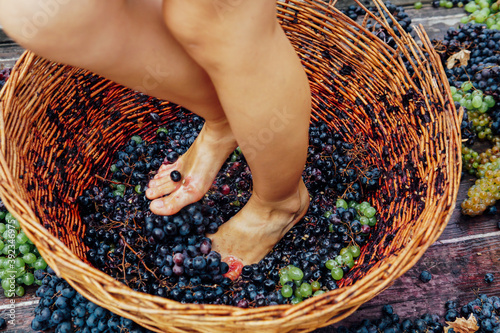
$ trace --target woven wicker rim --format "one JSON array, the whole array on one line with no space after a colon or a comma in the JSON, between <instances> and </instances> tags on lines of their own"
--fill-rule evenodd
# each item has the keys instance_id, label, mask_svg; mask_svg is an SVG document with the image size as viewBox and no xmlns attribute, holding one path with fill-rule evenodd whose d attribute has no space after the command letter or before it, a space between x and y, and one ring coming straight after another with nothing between
<instances>
[{"instance_id":1,"label":"woven wicker rim","mask_svg":"<svg viewBox=\"0 0 500 333\"><path fill-rule=\"evenodd\" d=\"M8 82L0 94L0 149L0 195L6 206L19 221L26 233L52 268L88 299L122 316L129 318L154 331L186 332L253 331L305 332L337 322L348 316L362 304L381 292L416 263L426 250L441 234L450 218L455 204L461 167L460 148L460 121L462 111L457 112L451 102L451 93L440 61L422 27L415 29L423 45L418 45L408 34L392 35L400 47L395 51L374 37L371 33L342 14L334 7L315 0L287 0L278 2L278 15L285 30L301 56L312 87L315 107L321 104L320 89L330 90L322 71L325 67L311 49L321 44L329 45L332 56L358 66L368 66L382 60L386 65L372 68L374 89L379 86L393 89L395 103L402 107L403 94L413 87L417 91L416 80L428 95L422 97L428 113L413 118L414 106L410 103L408 114L403 113L386 121L393 127L395 122L402 121L422 132L401 145L414 141L415 160L419 157L426 159L427 167L417 163L419 173L429 186L426 194L421 199L423 207L417 216L411 216L417 203L384 202L383 198L377 197L376 208L391 211L380 218L386 221L394 217L394 236L384 250L379 244L364 250L357 265L366 269L355 270L344 282L344 287L307 300L295 306L285 305L246 309L227 306L185 304L133 291L110 277L86 264L72 250L43 227L35 211L30 193L18 178L26 167L21 146L30 134L19 130L30 126L27 117L41 118L50 101L37 96L50 97L58 86L83 70L49 62L31 53L25 53L17 63ZM356 129L346 129L351 121L359 121L364 109L355 109L344 119L336 119L332 125L338 130L354 136ZM363 101L375 100L368 92L350 91L346 89L330 93L351 101L357 98ZM98 81L101 85L95 88L95 93L109 88L116 92L125 90L108 81ZM409 58L413 56L415 73L412 78L404 68L401 57ZM387 235L381 235L378 243L388 243ZM376 4L380 11L386 10L381 1L377 0ZM314 110L314 118L324 117L318 109ZM372 157L375 164L383 153L379 152ZM332 82L339 83L343 78L338 73ZM387 21L371 16L385 27ZM392 180L386 180L387 191L391 190ZM391 156L395 164L398 159L395 151ZM336 107L343 111L342 103L335 103ZM418 121L429 116L430 122ZM408 210L392 213L401 207ZM361 54L367 57L362 61L358 60ZM307 44L308 39L315 42Z\"/></svg>"}]
</instances>

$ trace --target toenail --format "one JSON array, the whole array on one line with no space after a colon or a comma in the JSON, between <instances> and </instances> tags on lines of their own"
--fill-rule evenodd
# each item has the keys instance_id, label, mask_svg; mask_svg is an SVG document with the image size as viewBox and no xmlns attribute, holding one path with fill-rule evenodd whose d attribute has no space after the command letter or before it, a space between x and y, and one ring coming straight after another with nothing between
<instances>
[{"instance_id":1,"label":"toenail","mask_svg":"<svg viewBox=\"0 0 500 333\"><path fill-rule=\"evenodd\" d=\"M151 204L152 208L154 208L159 209L164 207L164 204L162 200L157 200L159 201L153 201Z\"/></svg>"}]
</instances>

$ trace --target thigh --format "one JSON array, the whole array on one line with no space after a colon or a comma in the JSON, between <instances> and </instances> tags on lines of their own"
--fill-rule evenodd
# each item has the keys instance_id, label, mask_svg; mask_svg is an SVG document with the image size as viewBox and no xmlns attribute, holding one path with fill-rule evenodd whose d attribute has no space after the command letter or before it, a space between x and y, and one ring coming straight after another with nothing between
<instances>
[{"instance_id":1,"label":"thigh","mask_svg":"<svg viewBox=\"0 0 500 333\"><path fill-rule=\"evenodd\" d=\"M162 0L26 0L20 1L0 0L0 21L9 34L20 44L38 54L51 60L87 69L114 81L153 96L170 100L190 108L196 108L201 104L218 102L208 75L185 51L168 30L165 24L162 13Z\"/></svg>"}]
</instances>

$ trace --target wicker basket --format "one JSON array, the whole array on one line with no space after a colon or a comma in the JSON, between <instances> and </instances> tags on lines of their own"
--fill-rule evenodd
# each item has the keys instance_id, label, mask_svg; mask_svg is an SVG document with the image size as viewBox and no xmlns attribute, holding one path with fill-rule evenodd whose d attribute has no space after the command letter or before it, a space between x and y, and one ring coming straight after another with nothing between
<instances>
[{"instance_id":1,"label":"wicker basket","mask_svg":"<svg viewBox=\"0 0 500 333\"><path fill-rule=\"evenodd\" d=\"M375 232L354 267L344 280L341 288L307 300L295 306L285 305L246 309L227 306L182 304L171 300L136 292L89 265L85 258L82 237L84 231L75 202L76 197L99 177L106 177L113 154L135 133L151 139L155 127L150 112L156 112L165 123L174 118L179 107L132 91L84 70L47 61L31 53L25 53L18 62L0 96L0 178L0 195L6 206L21 223L26 233L52 268L88 299L122 316L130 318L153 331L164 332L305 332L340 321L383 290L415 264L425 251L439 236L447 224L455 204L461 167L460 148L460 128L461 110L457 112L451 99L451 93L439 59L422 28L416 29L421 47L404 32L400 38L392 34L398 45L396 51L328 4L315 0L278 1L278 17L301 58L309 77L313 95L313 118L324 118L328 112L335 118L330 125L350 142L361 140L367 143L370 162L382 170L382 187L370 199L380 213ZM404 59L410 59L413 69L411 77L403 63ZM379 11L386 10L378 1Z\"/></svg>"}]
</instances>

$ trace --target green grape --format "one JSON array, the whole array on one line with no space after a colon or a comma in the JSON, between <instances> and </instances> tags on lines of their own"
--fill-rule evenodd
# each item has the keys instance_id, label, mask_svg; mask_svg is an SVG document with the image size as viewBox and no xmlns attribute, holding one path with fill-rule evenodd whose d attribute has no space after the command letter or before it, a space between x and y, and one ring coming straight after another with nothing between
<instances>
[{"instance_id":1,"label":"green grape","mask_svg":"<svg viewBox=\"0 0 500 333\"><path fill-rule=\"evenodd\" d=\"M291 304L295 305L301 302L302 302L303 299L299 297L295 297L291 300Z\"/></svg>"},{"instance_id":2,"label":"green grape","mask_svg":"<svg viewBox=\"0 0 500 333\"><path fill-rule=\"evenodd\" d=\"M313 281L311 284L312 290L314 291L318 291L321 287L321 283L318 281Z\"/></svg>"},{"instance_id":3,"label":"green grape","mask_svg":"<svg viewBox=\"0 0 500 333\"><path fill-rule=\"evenodd\" d=\"M47 263L45 261L42 257L39 257L33 264L33 268L37 270L40 269L45 269L47 267Z\"/></svg>"},{"instance_id":4,"label":"green grape","mask_svg":"<svg viewBox=\"0 0 500 333\"><path fill-rule=\"evenodd\" d=\"M345 253L349 252L349 249L346 247L342 248L340 251L340 255L344 255Z\"/></svg>"},{"instance_id":5,"label":"green grape","mask_svg":"<svg viewBox=\"0 0 500 333\"><path fill-rule=\"evenodd\" d=\"M345 263L343 257L340 255L338 255L335 259L336 263L337 261L338 266L343 266Z\"/></svg>"},{"instance_id":6,"label":"green grape","mask_svg":"<svg viewBox=\"0 0 500 333\"><path fill-rule=\"evenodd\" d=\"M4 290L8 290L11 289L11 282L14 282L15 284L15 280L11 278L4 278L6 279L2 279L1 284L1 285Z\"/></svg>"},{"instance_id":7,"label":"green grape","mask_svg":"<svg viewBox=\"0 0 500 333\"><path fill-rule=\"evenodd\" d=\"M3 249L5 245L4 241L3 243L3 240L0 239L0 251L3 250Z\"/></svg>"},{"instance_id":8,"label":"green grape","mask_svg":"<svg viewBox=\"0 0 500 333\"><path fill-rule=\"evenodd\" d=\"M28 286L32 285L33 284L35 280L34 275L33 273L27 273L22 277L23 279L23 283Z\"/></svg>"},{"instance_id":9,"label":"green grape","mask_svg":"<svg viewBox=\"0 0 500 333\"><path fill-rule=\"evenodd\" d=\"M309 283L305 282L300 286L300 293L303 298L306 298L311 296L312 294L312 287Z\"/></svg>"},{"instance_id":10,"label":"green grape","mask_svg":"<svg viewBox=\"0 0 500 333\"><path fill-rule=\"evenodd\" d=\"M14 261L14 267L16 268L25 267L25 261L20 257L16 257Z\"/></svg>"},{"instance_id":11,"label":"green grape","mask_svg":"<svg viewBox=\"0 0 500 333\"><path fill-rule=\"evenodd\" d=\"M341 208L348 209L349 208L347 203L346 201L342 199L338 199L336 202L336 206L337 208Z\"/></svg>"},{"instance_id":12,"label":"green grape","mask_svg":"<svg viewBox=\"0 0 500 333\"><path fill-rule=\"evenodd\" d=\"M331 259L330 259L326 261L325 266L327 269L331 270L333 268L338 266L337 262L335 260Z\"/></svg>"},{"instance_id":13,"label":"green grape","mask_svg":"<svg viewBox=\"0 0 500 333\"><path fill-rule=\"evenodd\" d=\"M137 144L141 144L143 141L141 137L137 135L135 135L131 137L131 140L135 141Z\"/></svg>"},{"instance_id":14,"label":"green grape","mask_svg":"<svg viewBox=\"0 0 500 333\"><path fill-rule=\"evenodd\" d=\"M342 253L343 262L347 264L349 262L353 261L353 256L351 252L347 249L345 250L347 250L343 255Z\"/></svg>"},{"instance_id":15,"label":"green grape","mask_svg":"<svg viewBox=\"0 0 500 333\"><path fill-rule=\"evenodd\" d=\"M328 218L332 215L332 212L330 211L326 211L323 215L323 217Z\"/></svg>"},{"instance_id":16,"label":"green grape","mask_svg":"<svg viewBox=\"0 0 500 333\"><path fill-rule=\"evenodd\" d=\"M447 1L445 5L446 8L453 8L453 2L451 1Z\"/></svg>"},{"instance_id":17,"label":"green grape","mask_svg":"<svg viewBox=\"0 0 500 333\"><path fill-rule=\"evenodd\" d=\"M16 242L20 245L25 244L27 242L28 238L22 230L16 237Z\"/></svg>"},{"instance_id":18,"label":"green grape","mask_svg":"<svg viewBox=\"0 0 500 333\"><path fill-rule=\"evenodd\" d=\"M490 8L493 12L497 12L499 9L499 4L496 2L494 2L490 7Z\"/></svg>"},{"instance_id":19,"label":"green grape","mask_svg":"<svg viewBox=\"0 0 500 333\"><path fill-rule=\"evenodd\" d=\"M462 95L458 94L453 94L455 95L452 95L453 100L457 102L460 102L461 98L462 100Z\"/></svg>"},{"instance_id":20,"label":"green grape","mask_svg":"<svg viewBox=\"0 0 500 333\"><path fill-rule=\"evenodd\" d=\"M334 228L333 224L330 224L329 227L329 232L333 232L334 231L333 228Z\"/></svg>"},{"instance_id":21,"label":"green grape","mask_svg":"<svg viewBox=\"0 0 500 333\"><path fill-rule=\"evenodd\" d=\"M490 29L492 25L493 25L497 22L496 21L494 18L490 17L488 17L486 21L487 28Z\"/></svg>"},{"instance_id":22,"label":"green grape","mask_svg":"<svg viewBox=\"0 0 500 333\"><path fill-rule=\"evenodd\" d=\"M5 297L10 298L15 296L15 292L14 292L9 289L4 289L4 293Z\"/></svg>"},{"instance_id":23,"label":"green grape","mask_svg":"<svg viewBox=\"0 0 500 333\"><path fill-rule=\"evenodd\" d=\"M365 214L364 215L369 218L374 217L376 213L376 209L374 207L370 207L365 210Z\"/></svg>"},{"instance_id":24,"label":"green grape","mask_svg":"<svg viewBox=\"0 0 500 333\"><path fill-rule=\"evenodd\" d=\"M452 86L450 88L452 95L457 93L458 91L456 87Z\"/></svg>"},{"instance_id":25,"label":"green grape","mask_svg":"<svg viewBox=\"0 0 500 333\"><path fill-rule=\"evenodd\" d=\"M123 192L116 190L112 192L115 197L118 196L124 197L122 196L124 196L124 192Z\"/></svg>"},{"instance_id":26,"label":"green grape","mask_svg":"<svg viewBox=\"0 0 500 333\"><path fill-rule=\"evenodd\" d=\"M38 256L40 256L40 254L37 248L35 246L32 251L32 253Z\"/></svg>"},{"instance_id":27,"label":"green grape","mask_svg":"<svg viewBox=\"0 0 500 333\"><path fill-rule=\"evenodd\" d=\"M417 9L421 9L422 7L422 2L417 2L414 4L414 8Z\"/></svg>"},{"instance_id":28,"label":"green grape","mask_svg":"<svg viewBox=\"0 0 500 333\"><path fill-rule=\"evenodd\" d=\"M35 282L34 283L39 286L43 285L42 284L42 280L35 280Z\"/></svg>"},{"instance_id":29,"label":"green grape","mask_svg":"<svg viewBox=\"0 0 500 333\"><path fill-rule=\"evenodd\" d=\"M346 264L347 267L352 268L355 264L353 260L349 260L351 261L347 261Z\"/></svg>"},{"instance_id":30,"label":"green grape","mask_svg":"<svg viewBox=\"0 0 500 333\"><path fill-rule=\"evenodd\" d=\"M8 270L4 269L0 269L0 279L2 279L2 280L9 277L10 273L9 274Z\"/></svg>"},{"instance_id":31,"label":"green grape","mask_svg":"<svg viewBox=\"0 0 500 333\"><path fill-rule=\"evenodd\" d=\"M142 194L141 187L141 185L137 185L134 187L134 191L138 194Z\"/></svg>"},{"instance_id":32,"label":"green grape","mask_svg":"<svg viewBox=\"0 0 500 333\"><path fill-rule=\"evenodd\" d=\"M0 214L0 220L4 220L6 215L6 212L1 211Z\"/></svg>"},{"instance_id":33,"label":"green grape","mask_svg":"<svg viewBox=\"0 0 500 333\"><path fill-rule=\"evenodd\" d=\"M489 28L492 30L500 30L500 25L496 24L493 25Z\"/></svg>"},{"instance_id":34,"label":"green grape","mask_svg":"<svg viewBox=\"0 0 500 333\"><path fill-rule=\"evenodd\" d=\"M479 112L481 113L485 113L487 112L489 108L486 103L482 103L482 104L479 108Z\"/></svg>"},{"instance_id":35,"label":"green grape","mask_svg":"<svg viewBox=\"0 0 500 333\"><path fill-rule=\"evenodd\" d=\"M297 286L294 291L294 297L301 298L302 298L300 291L300 284L298 285Z\"/></svg>"},{"instance_id":36,"label":"green grape","mask_svg":"<svg viewBox=\"0 0 500 333\"><path fill-rule=\"evenodd\" d=\"M286 283L290 281L292 281L288 274L284 274L280 276L280 284L283 286L285 286Z\"/></svg>"},{"instance_id":37,"label":"green grape","mask_svg":"<svg viewBox=\"0 0 500 333\"><path fill-rule=\"evenodd\" d=\"M464 8L468 13L472 13L477 10L478 6L473 2L471 2L467 3L464 7Z\"/></svg>"},{"instance_id":38,"label":"green grape","mask_svg":"<svg viewBox=\"0 0 500 333\"><path fill-rule=\"evenodd\" d=\"M351 208L356 208L358 205L359 204L355 201L351 200L350 202L349 200L348 207Z\"/></svg>"},{"instance_id":39,"label":"green grape","mask_svg":"<svg viewBox=\"0 0 500 333\"><path fill-rule=\"evenodd\" d=\"M469 81L465 81L467 82L463 82L461 86L461 90L465 92L470 91L468 90L472 89L472 83ZM470 2L469 4L471 4ZM466 6L467 8L467 5Z\"/></svg>"},{"instance_id":40,"label":"green grape","mask_svg":"<svg viewBox=\"0 0 500 333\"><path fill-rule=\"evenodd\" d=\"M119 170L118 169L118 168L114 163L113 165L111 165L110 170L113 174L114 173Z\"/></svg>"},{"instance_id":41,"label":"green grape","mask_svg":"<svg viewBox=\"0 0 500 333\"><path fill-rule=\"evenodd\" d=\"M6 261L8 261L8 258L3 256L1 256L0 259L0 268L3 267L4 267L5 260Z\"/></svg>"},{"instance_id":42,"label":"green grape","mask_svg":"<svg viewBox=\"0 0 500 333\"><path fill-rule=\"evenodd\" d=\"M14 265L14 260L12 259L7 259L3 262L2 267L6 269L10 269L11 268L11 264ZM13 265L12 268L14 268Z\"/></svg>"},{"instance_id":43,"label":"green grape","mask_svg":"<svg viewBox=\"0 0 500 333\"><path fill-rule=\"evenodd\" d=\"M445 7L446 3L446 1L444 0L440 0L439 4L441 8L442 7Z\"/></svg>"},{"instance_id":44,"label":"green grape","mask_svg":"<svg viewBox=\"0 0 500 333\"><path fill-rule=\"evenodd\" d=\"M35 255L31 253L26 253L22 258L26 264L33 264L37 259L36 255Z\"/></svg>"},{"instance_id":45,"label":"green grape","mask_svg":"<svg viewBox=\"0 0 500 333\"><path fill-rule=\"evenodd\" d=\"M19 252L23 254L27 254L31 252L31 250L32 246L29 244L23 244L19 246Z\"/></svg>"},{"instance_id":46,"label":"green grape","mask_svg":"<svg viewBox=\"0 0 500 333\"><path fill-rule=\"evenodd\" d=\"M481 1L477 4L483 9L489 9L489 2L487 1Z\"/></svg>"},{"instance_id":47,"label":"green grape","mask_svg":"<svg viewBox=\"0 0 500 333\"><path fill-rule=\"evenodd\" d=\"M461 106L464 106L466 101L465 97L464 99L463 97L459 102Z\"/></svg>"},{"instance_id":48,"label":"green grape","mask_svg":"<svg viewBox=\"0 0 500 333\"><path fill-rule=\"evenodd\" d=\"M126 186L123 184L118 184L116 187L117 191L119 191L125 193L126 189Z\"/></svg>"},{"instance_id":49,"label":"green grape","mask_svg":"<svg viewBox=\"0 0 500 333\"><path fill-rule=\"evenodd\" d=\"M25 267L19 267L15 269L16 271L15 276L16 278L21 276L25 274L26 272L26 271Z\"/></svg>"},{"instance_id":50,"label":"green grape","mask_svg":"<svg viewBox=\"0 0 500 333\"><path fill-rule=\"evenodd\" d=\"M23 284L23 280L24 282L23 277L24 275L20 277L18 277L14 280L16 280L16 285L20 285Z\"/></svg>"},{"instance_id":51,"label":"green grape","mask_svg":"<svg viewBox=\"0 0 500 333\"><path fill-rule=\"evenodd\" d=\"M312 295L314 296L318 296L325 293L326 292L322 290L318 290Z\"/></svg>"},{"instance_id":52,"label":"green grape","mask_svg":"<svg viewBox=\"0 0 500 333\"><path fill-rule=\"evenodd\" d=\"M13 215L9 212L5 215L5 219L7 223L11 223L11 221L15 219Z\"/></svg>"},{"instance_id":53,"label":"green grape","mask_svg":"<svg viewBox=\"0 0 500 333\"><path fill-rule=\"evenodd\" d=\"M466 24L469 22L469 18L466 16L467 17L462 17L460 20L461 23Z\"/></svg>"},{"instance_id":54,"label":"green grape","mask_svg":"<svg viewBox=\"0 0 500 333\"><path fill-rule=\"evenodd\" d=\"M377 223L377 218L374 216L373 216L369 218L368 221L368 225L371 227L375 226Z\"/></svg>"},{"instance_id":55,"label":"green grape","mask_svg":"<svg viewBox=\"0 0 500 333\"><path fill-rule=\"evenodd\" d=\"M7 228L5 224L6 223L0 223L0 233L1 233L3 234Z\"/></svg>"},{"instance_id":56,"label":"green grape","mask_svg":"<svg viewBox=\"0 0 500 333\"><path fill-rule=\"evenodd\" d=\"M288 298L292 296L293 294L293 288L287 285L284 285L281 290L281 293L283 297Z\"/></svg>"},{"instance_id":57,"label":"green grape","mask_svg":"<svg viewBox=\"0 0 500 333\"><path fill-rule=\"evenodd\" d=\"M496 103L494 99L491 95L486 95L484 98L483 102L490 108L494 106L495 106Z\"/></svg>"},{"instance_id":58,"label":"green grape","mask_svg":"<svg viewBox=\"0 0 500 333\"><path fill-rule=\"evenodd\" d=\"M159 134L160 132L164 132L162 133L168 134L168 130L165 128L164 128L161 127L157 129L156 133Z\"/></svg>"},{"instance_id":59,"label":"green grape","mask_svg":"<svg viewBox=\"0 0 500 333\"><path fill-rule=\"evenodd\" d=\"M356 245L353 245L349 247L349 249L351 253L353 258L355 258L359 257L360 253L360 247Z\"/></svg>"},{"instance_id":60,"label":"green grape","mask_svg":"<svg viewBox=\"0 0 500 333\"><path fill-rule=\"evenodd\" d=\"M359 219L359 223L360 221L361 225L368 225L369 223L369 218L365 217L367 216L362 216Z\"/></svg>"},{"instance_id":61,"label":"green grape","mask_svg":"<svg viewBox=\"0 0 500 333\"><path fill-rule=\"evenodd\" d=\"M24 296L25 295L25 291L24 287L20 286L17 286L15 290L15 294L20 297Z\"/></svg>"},{"instance_id":62,"label":"green grape","mask_svg":"<svg viewBox=\"0 0 500 333\"><path fill-rule=\"evenodd\" d=\"M302 280L302 279L304 275L302 270L296 267L291 267L288 274L292 280L298 281Z\"/></svg>"},{"instance_id":63,"label":"green grape","mask_svg":"<svg viewBox=\"0 0 500 333\"><path fill-rule=\"evenodd\" d=\"M336 267L331 270L331 274L332 278L338 281L339 280L343 278L343 272L342 268L338 267Z\"/></svg>"},{"instance_id":64,"label":"green grape","mask_svg":"<svg viewBox=\"0 0 500 333\"><path fill-rule=\"evenodd\" d=\"M479 12L475 17L475 21L478 23L482 23L486 20L487 16L488 15L482 12Z\"/></svg>"}]
</instances>

